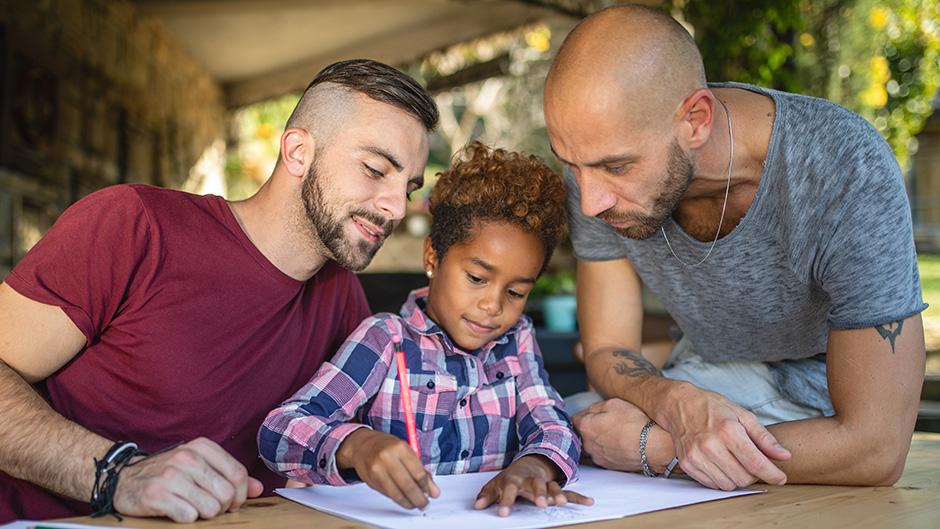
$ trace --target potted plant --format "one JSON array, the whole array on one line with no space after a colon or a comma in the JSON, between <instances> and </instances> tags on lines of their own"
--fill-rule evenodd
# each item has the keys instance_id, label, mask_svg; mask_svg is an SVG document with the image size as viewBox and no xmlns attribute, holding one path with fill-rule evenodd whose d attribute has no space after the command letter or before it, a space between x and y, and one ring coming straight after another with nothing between
<instances>
[{"instance_id":1,"label":"potted plant","mask_svg":"<svg viewBox=\"0 0 940 529\"><path fill-rule=\"evenodd\" d=\"M543 274L536 282L533 292L533 297L541 298L541 305L546 329L555 332L573 332L576 328L575 274L573 270L566 270Z\"/></svg>"}]
</instances>

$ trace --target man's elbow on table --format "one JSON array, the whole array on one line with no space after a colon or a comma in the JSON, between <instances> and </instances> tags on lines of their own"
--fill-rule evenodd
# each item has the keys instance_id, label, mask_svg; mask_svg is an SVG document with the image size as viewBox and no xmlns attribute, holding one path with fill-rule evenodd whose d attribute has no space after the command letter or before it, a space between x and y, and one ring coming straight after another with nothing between
<instances>
[{"instance_id":1,"label":"man's elbow on table","mask_svg":"<svg viewBox=\"0 0 940 529\"><path fill-rule=\"evenodd\" d=\"M864 433L858 432L858 442L853 444L859 452L855 455L855 478L851 484L861 486L893 486L900 478L904 469L910 447L912 435L912 428L906 428L907 425L887 422L872 426L872 430Z\"/></svg>"},{"instance_id":2,"label":"man's elbow on table","mask_svg":"<svg viewBox=\"0 0 940 529\"><path fill-rule=\"evenodd\" d=\"M882 447L873 451L874 453L869 459L868 471L864 477L863 482L857 484L864 486L881 486L886 487L893 486L900 478L903 472L905 465L907 453L908 449Z\"/></svg>"}]
</instances>

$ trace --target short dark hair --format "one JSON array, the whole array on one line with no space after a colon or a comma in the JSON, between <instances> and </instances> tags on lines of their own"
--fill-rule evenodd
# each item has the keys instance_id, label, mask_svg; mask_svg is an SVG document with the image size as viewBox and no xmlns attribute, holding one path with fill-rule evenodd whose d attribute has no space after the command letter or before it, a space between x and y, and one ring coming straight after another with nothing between
<instances>
[{"instance_id":1,"label":"short dark hair","mask_svg":"<svg viewBox=\"0 0 940 529\"><path fill-rule=\"evenodd\" d=\"M321 70L305 89L305 93L313 87L323 83L331 83L343 86L377 101L383 102L397 107L415 116L424 126L428 132L434 131L438 123L439 117L437 106L429 92L420 85L411 77L397 69L377 61L365 59L353 59L334 63Z\"/></svg>"},{"instance_id":2,"label":"short dark hair","mask_svg":"<svg viewBox=\"0 0 940 529\"><path fill-rule=\"evenodd\" d=\"M511 224L537 237L543 245L544 258L539 275L545 270L557 244L567 233L566 189L561 175L551 169L538 156L487 147L475 140L457 154L451 167L442 173L433 188L429 208L433 218L430 233L431 244L439 260L443 259L449 248L470 239L481 223L498 222Z\"/></svg>"}]
</instances>

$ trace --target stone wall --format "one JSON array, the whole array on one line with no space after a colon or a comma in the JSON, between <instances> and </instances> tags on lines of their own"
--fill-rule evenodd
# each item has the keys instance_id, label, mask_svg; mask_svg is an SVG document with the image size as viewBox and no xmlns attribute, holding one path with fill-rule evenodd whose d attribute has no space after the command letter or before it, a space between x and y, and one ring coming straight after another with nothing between
<instances>
[{"instance_id":1,"label":"stone wall","mask_svg":"<svg viewBox=\"0 0 940 529\"><path fill-rule=\"evenodd\" d=\"M196 164L207 150L216 152L224 137L225 110L220 88L201 67L180 48L156 20L140 16L132 3L121 0L56 0L16 1L0 0L0 279L12 266L52 224L62 210L80 197L107 185L130 182L191 188L206 164Z\"/></svg>"}]
</instances>

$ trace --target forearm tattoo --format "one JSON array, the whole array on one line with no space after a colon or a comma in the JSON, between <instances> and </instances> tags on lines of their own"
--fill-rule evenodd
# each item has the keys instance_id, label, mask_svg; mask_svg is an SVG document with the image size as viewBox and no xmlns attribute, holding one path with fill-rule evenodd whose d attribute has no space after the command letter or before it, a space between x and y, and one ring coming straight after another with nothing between
<instances>
[{"instance_id":1,"label":"forearm tattoo","mask_svg":"<svg viewBox=\"0 0 940 529\"><path fill-rule=\"evenodd\" d=\"M614 370L620 375L633 377L647 375L653 375L662 376L661 370L659 369L639 353L626 350L615 350L611 352L615 358L619 358L623 359L613 366Z\"/></svg>"},{"instance_id":2,"label":"forearm tattoo","mask_svg":"<svg viewBox=\"0 0 940 529\"><path fill-rule=\"evenodd\" d=\"M900 319L899 321L883 325L876 326L875 329L880 335L884 339L888 340L890 343L893 355L895 352L895 346L896 338L901 335L904 321Z\"/></svg>"}]
</instances>

